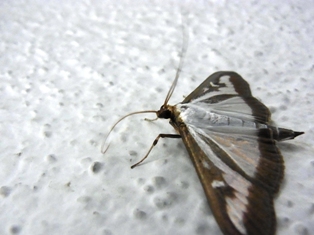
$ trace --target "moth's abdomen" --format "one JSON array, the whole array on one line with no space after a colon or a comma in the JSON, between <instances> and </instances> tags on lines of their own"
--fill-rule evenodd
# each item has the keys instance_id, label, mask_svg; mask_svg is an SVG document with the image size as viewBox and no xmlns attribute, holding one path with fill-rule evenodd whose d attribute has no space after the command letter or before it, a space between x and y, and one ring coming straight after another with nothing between
<instances>
[{"instance_id":1,"label":"moth's abdomen","mask_svg":"<svg viewBox=\"0 0 314 235\"><path fill-rule=\"evenodd\" d=\"M208 121L208 124L212 126L221 126L240 127L250 128L257 129L266 128L269 127L265 124L259 123L255 121L241 119L241 118L227 116L214 113L210 113L205 117Z\"/></svg>"},{"instance_id":2,"label":"moth's abdomen","mask_svg":"<svg viewBox=\"0 0 314 235\"><path fill-rule=\"evenodd\" d=\"M188 125L192 125L198 127L207 128L214 127L242 128L251 129L255 129L268 128L268 125L254 121L252 117L251 120L247 119L243 119L236 117L230 116L209 111L205 111L202 109L196 109L192 108L182 109L181 110L180 116L184 123Z\"/></svg>"},{"instance_id":3,"label":"moth's abdomen","mask_svg":"<svg viewBox=\"0 0 314 235\"><path fill-rule=\"evenodd\" d=\"M277 140L278 141L282 141L286 140L293 139L298 136L304 133L305 132L298 132L288 129L276 127L270 126L268 127L272 129L272 135L273 139Z\"/></svg>"},{"instance_id":4,"label":"moth's abdomen","mask_svg":"<svg viewBox=\"0 0 314 235\"><path fill-rule=\"evenodd\" d=\"M260 137L280 141L292 139L299 135L303 134L305 132L297 132L288 129L275 127L267 124L268 123L260 123L252 116L243 115L242 118L237 116L239 114L234 112L229 115L226 115L225 112L218 113L218 112L206 109L201 106L190 105L184 104L180 104L175 106L174 105L176 113L185 125L194 128L224 133L234 133L248 135L256 135Z\"/></svg>"}]
</instances>

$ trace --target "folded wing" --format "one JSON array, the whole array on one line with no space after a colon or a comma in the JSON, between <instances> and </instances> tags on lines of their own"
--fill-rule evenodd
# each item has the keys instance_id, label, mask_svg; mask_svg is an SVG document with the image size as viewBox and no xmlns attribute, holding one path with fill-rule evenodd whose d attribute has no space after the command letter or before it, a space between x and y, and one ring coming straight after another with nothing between
<instances>
[{"instance_id":1,"label":"folded wing","mask_svg":"<svg viewBox=\"0 0 314 235\"><path fill-rule=\"evenodd\" d=\"M237 235L270 235L275 233L276 223L273 201L274 195L278 191L283 175L284 168L282 155L277 147L272 134L273 129L267 125L271 114L266 106L252 96L248 83L235 72L217 72L210 76L181 103L177 105L178 116L173 125L181 135L199 176L216 220L224 234Z\"/></svg>"},{"instance_id":2,"label":"folded wing","mask_svg":"<svg viewBox=\"0 0 314 235\"><path fill-rule=\"evenodd\" d=\"M267 235L274 234L276 225L275 214L273 204L273 198L278 189L283 173L283 168L282 157L279 151L273 142L267 140L260 142L257 137L231 135L211 133L211 137L201 134L197 130L186 127L181 127L180 133L194 164L201 181L214 215L222 231L226 234L246 234ZM265 149L260 151L255 149Z\"/></svg>"},{"instance_id":3,"label":"folded wing","mask_svg":"<svg viewBox=\"0 0 314 235\"><path fill-rule=\"evenodd\" d=\"M208 106L212 109L222 112L228 113L232 115L241 116L250 120L254 119L256 121L262 123L267 123L270 119L270 113L267 107L262 103L252 96L249 85L241 76L234 72L227 71L215 72L210 76L189 95L183 100L182 104L187 103L200 105L204 107ZM242 106L244 102L246 106Z\"/></svg>"}]
</instances>

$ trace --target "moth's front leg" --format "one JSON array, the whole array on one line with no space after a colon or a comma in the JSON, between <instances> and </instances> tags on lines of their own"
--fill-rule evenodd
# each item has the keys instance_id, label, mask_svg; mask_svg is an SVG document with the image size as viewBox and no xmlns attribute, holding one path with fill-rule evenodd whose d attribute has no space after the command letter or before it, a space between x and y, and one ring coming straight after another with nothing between
<instances>
[{"instance_id":1,"label":"moth's front leg","mask_svg":"<svg viewBox=\"0 0 314 235\"><path fill-rule=\"evenodd\" d=\"M181 136L177 134L159 134L155 139L149 150L145 156L140 161L135 164L131 166L132 169L137 166L141 163L146 159L153 148L158 142L159 138L181 138Z\"/></svg>"}]
</instances>

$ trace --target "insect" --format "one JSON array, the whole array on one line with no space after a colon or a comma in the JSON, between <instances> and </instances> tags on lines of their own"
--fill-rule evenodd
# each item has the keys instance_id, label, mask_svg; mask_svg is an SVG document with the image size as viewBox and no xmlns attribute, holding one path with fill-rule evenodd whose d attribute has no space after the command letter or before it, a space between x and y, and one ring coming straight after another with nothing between
<instances>
[{"instance_id":1,"label":"insect","mask_svg":"<svg viewBox=\"0 0 314 235\"><path fill-rule=\"evenodd\" d=\"M132 168L141 163L148 155L152 149L157 143L159 138L182 138L184 144L194 165L214 216L223 234L228 235L268 235L275 234L276 228L276 219L273 203L274 197L278 190L284 174L284 165L283 158L275 142L292 139L304 133L269 125L271 115L268 107L252 96L249 85L239 74L229 71L220 71L211 75L180 103L172 106L168 102L175 88L179 75L179 68L176 77L167 95L164 103L158 111L153 110L136 112L127 115L120 119L112 128L109 133L121 120L130 115L147 112L153 112L157 114L157 118L169 119L177 134L159 134L144 158L133 166Z\"/></svg>"}]
</instances>

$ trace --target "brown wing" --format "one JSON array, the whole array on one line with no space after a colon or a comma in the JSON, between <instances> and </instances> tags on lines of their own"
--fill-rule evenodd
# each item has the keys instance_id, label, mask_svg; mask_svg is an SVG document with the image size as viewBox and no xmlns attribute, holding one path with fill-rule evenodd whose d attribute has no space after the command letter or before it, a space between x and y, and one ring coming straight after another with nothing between
<instances>
[{"instance_id":1,"label":"brown wing","mask_svg":"<svg viewBox=\"0 0 314 235\"><path fill-rule=\"evenodd\" d=\"M211 109L220 113L225 111L232 112L233 115L239 115L243 118L247 118L248 120L252 120L262 123L267 123L270 119L271 114L266 106L258 100L252 96L249 84L238 74L234 72L228 71L221 71L215 73L211 75L202 83L190 94L181 102L184 103L199 103L206 104L210 105ZM247 109L243 109L243 101L247 104Z\"/></svg>"},{"instance_id":2,"label":"brown wing","mask_svg":"<svg viewBox=\"0 0 314 235\"><path fill-rule=\"evenodd\" d=\"M225 139L225 142L218 136L209 139L201 136L202 140L195 138L195 133L191 134L187 126L181 125L178 130L180 134L192 160L202 184L210 206L217 221L221 229L225 235L242 235L246 234L253 235L270 235L275 233L276 225L275 213L273 203L273 197L278 188L283 172L283 168L282 157L274 142L266 139L261 140L259 145L260 153L258 164L256 171L267 174L269 167L269 178L275 179L275 183L270 182L269 187L259 177L254 178L248 175L239 173L233 169L237 164L236 158L231 158L227 156L232 153L224 151L221 146L225 147L227 143L238 144L242 149L246 149L248 157L250 157L250 150L253 146L240 141L238 142L234 139ZM217 157L222 161L213 163L210 157ZM208 147L206 149L199 143L203 141ZM241 153L233 153L233 155L241 156ZM255 164L253 160L252 164Z\"/></svg>"}]
</instances>

